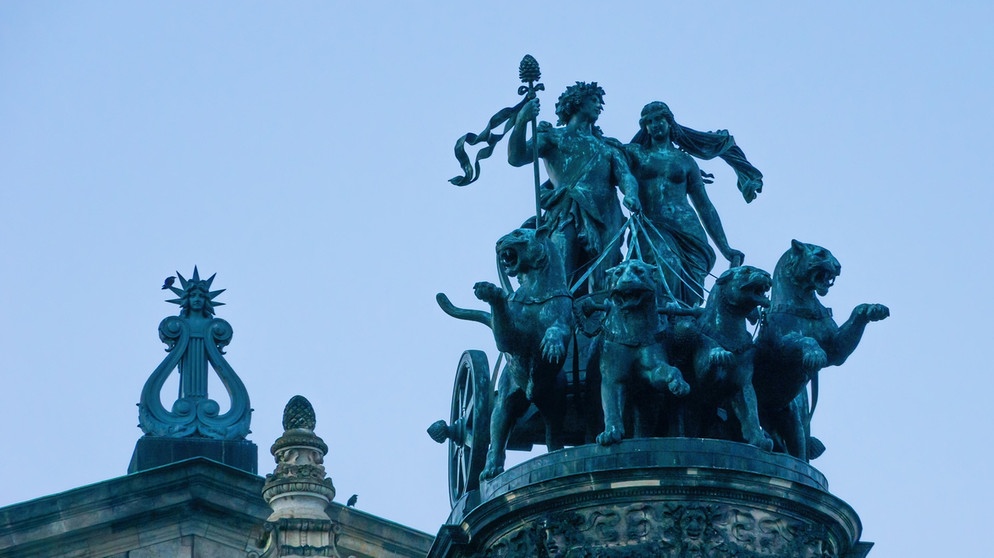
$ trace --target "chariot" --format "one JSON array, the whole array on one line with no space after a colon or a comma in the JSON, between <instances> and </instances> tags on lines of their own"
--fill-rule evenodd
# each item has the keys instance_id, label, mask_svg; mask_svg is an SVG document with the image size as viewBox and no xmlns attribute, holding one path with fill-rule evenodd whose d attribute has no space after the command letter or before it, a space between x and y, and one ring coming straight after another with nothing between
<instances>
[{"instance_id":1,"label":"chariot","mask_svg":"<svg viewBox=\"0 0 994 558\"><path fill-rule=\"evenodd\" d=\"M498 394L498 382L503 372L504 354L500 355L492 368L485 351L466 350L461 356L455 374L449 420L440 420L429 426L428 433L438 443L448 443L449 502L454 506L466 493L478 489L491 439L491 417ZM589 302L595 307L603 306L607 292L582 294L593 269L602 263L609 250L605 251L568 290L574 299L575 328L556 379L556 392L564 395L562 429L559 439L564 446L577 446L593 442L604 427L600 388L598 337L605 312L596 309L585 314L579 310ZM535 445L545 445L545 422L537 406L529 401L528 408L515 422L509 434L506 449L518 451L531 451ZM638 215L632 215L611 243L621 243L625 231L630 230L633 239L642 226ZM692 315L695 310L685 305L673 304L659 308L659 312L670 315ZM438 294L438 303L446 313L461 319L470 319L452 306L445 295ZM497 268L503 290L514 291L499 260ZM628 247L626 259L641 259L641 251L636 243ZM644 239L645 249L655 253L661 265L667 265L656 247Z\"/></svg>"},{"instance_id":2,"label":"chariot","mask_svg":"<svg viewBox=\"0 0 994 558\"><path fill-rule=\"evenodd\" d=\"M428 430L435 442L448 443L448 471L450 503L454 506L468 492L478 489L490 441L490 421L497 384L503 358L499 356L492 370L486 352L474 349L464 351L460 358L455 374L449 419L436 422ZM575 336L557 380L566 393L566 410L562 434L563 445L576 446L591 442L601 426L601 418L597 367L590 362L594 340L579 333ZM535 445L543 445L545 438L543 420L534 404L529 404L529 408L513 427L506 449L520 451L531 451Z\"/></svg>"}]
</instances>

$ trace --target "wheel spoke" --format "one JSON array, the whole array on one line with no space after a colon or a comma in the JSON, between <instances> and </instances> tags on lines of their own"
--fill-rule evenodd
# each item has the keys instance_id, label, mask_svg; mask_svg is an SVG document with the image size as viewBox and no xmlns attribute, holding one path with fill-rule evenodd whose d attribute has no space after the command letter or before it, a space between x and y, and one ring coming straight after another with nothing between
<instances>
[{"instance_id":1,"label":"wheel spoke","mask_svg":"<svg viewBox=\"0 0 994 558\"><path fill-rule=\"evenodd\" d=\"M469 475L468 466L468 462L465 449L460 451L459 468L459 477L464 480L462 483L464 487Z\"/></svg>"},{"instance_id":2,"label":"wheel spoke","mask_svg":"<svg viewBox=\"0 0 994 558\"><path fill-rule=\"evenodd\" d=\"M460 417L465 415L466 404L465 399L465 392L464 385L459 385L457 395L457 405L458 413ZM463 384L463 382L460 383Z\"/></svg>"},{"instance_id":3,"label":"wheel spoke","mask_svg":"<svg viewBox=\"0 0 994 558\"><path fill-rule=\"evenodd\" d=\"M453 465L457 487L461 488L463 484L463 479L465 475L463 473L463 458L461 449L455 453L454 459L452 465Z\"/></svg>"},{"instance_id":4,"label":"wheel spoke","mask_svg":"<svg viewBox=\"0 0 994 558\"><path fill-rule=\"evenodd\" d=\"M471 428L473 423L473 410L475 407L475 397L471 395L467 402L467 408L462 415L465 419L465 423L467 428Z\"/></svg>"},{"instance_id":5,"label":"wheel spoke","mask_svg":"<svg viewBox=\"0 0 994 558\"><path fill-rule=\"evenodd\" d=\"M463 372L463 384L460 391L461 391L460 397L462 402L461 410L464 417L467 413L467 411L471 408L470 404L473 392L472 387L472 372L468 367L464 367Z\"/></svg>"}]
</instances>

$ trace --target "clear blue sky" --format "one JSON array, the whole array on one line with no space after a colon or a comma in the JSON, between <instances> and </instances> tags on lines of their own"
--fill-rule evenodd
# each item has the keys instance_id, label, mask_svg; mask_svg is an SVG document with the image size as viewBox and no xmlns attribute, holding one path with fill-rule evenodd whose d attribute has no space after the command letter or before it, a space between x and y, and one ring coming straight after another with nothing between
<instances>
[{"instance_id":1,"label":"clear blue sky","mask_svg":"<svg viewBox=\"0 0 994 558\"><path fill-rule=\"evenodd\" d=\"M978 554L989 522L992 368L989 346L991 208L993 3L871 3L697 2L595 3L349 2L6 2L0 5L0 371L5 382L0 394L0 506L123 475L139 432L135 405L145 380L165 355L155 327L176 309L158 287L167 274L217 273L221 316L235 328L227 357L251 392L261 473L272 469L267 449L280 432L282 407L294 393L308 396L318 412L318 432L332 447L326 463L343 500L356 492L363 510L433 533L447 516L445 449L429 440L423 429L448 414L453 373L464 348L496 349L485 327L449 319L434 304L434 293L444 290L458 305L473 306L472 283L495 278L492 244L532 212L530 169L510 169L500 149L476 185L461 190L446 182L459 171L451 150L456 136L479 129L494 110L517 102L517 61L530 52L543 66L545 120L559 91L576 80L597 81L608 91L601 126L607 134L628 141L646 101L666 100L682 124L704 130L727 128L766 177L764 193L753 204L743 204L728 168L717 162L701 164L718 178L709 189L732 246L746 252L746 262L769 270L793 238L826 246L841 260L844 272L824 302L843 317L859 302L884 302L893 317L870 327L857 353L841 368L826 370L813 431L829 448L814 464L860 515L875 558Z\"/></svg>"}]
</instances>

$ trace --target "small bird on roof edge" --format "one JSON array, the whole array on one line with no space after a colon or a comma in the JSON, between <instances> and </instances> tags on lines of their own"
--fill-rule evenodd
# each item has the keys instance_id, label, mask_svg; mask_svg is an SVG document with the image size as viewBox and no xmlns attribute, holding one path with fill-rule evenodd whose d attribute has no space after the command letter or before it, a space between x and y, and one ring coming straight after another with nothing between
<instances>
[{"instance_id":1,"label":"small bird on roof edge","mask_svg":"<svg viewBox=\"0 0 994 558\"><path fill-rule=\"evenodd\" d=\"M356 505L358 498L357 494L353 494L347 501L346 506L349 507L353 507Z\"/></svg>"},{"instance_id":2,"label":"small bird on roof edge","mask_svg":"<svg viewBox=\"0 0 994 558\"><path fill-rule=\"evenodd\" d=\"M173 285L175 281L176 277L174 276L170 276L165 279L163 284L161 288L163 290L167 289Z\"/></svg>"}]
</instances>

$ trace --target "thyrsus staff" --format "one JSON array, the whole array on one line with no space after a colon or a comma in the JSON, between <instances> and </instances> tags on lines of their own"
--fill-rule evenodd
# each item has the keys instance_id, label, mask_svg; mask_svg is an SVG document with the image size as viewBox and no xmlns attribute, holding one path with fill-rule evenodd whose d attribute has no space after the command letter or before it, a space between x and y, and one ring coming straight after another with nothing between
<instances>
[{"instance_id":1,"label":"thyrsus staff","mask_svg":"<svg viewBox=\"0 0 994 558\"><path fill-rule=\"evenodd\" d=\"M470 185L480 177L480 161L489 158L497 144L515 124L519 112L526 103L537 96L537 91L544 91L544 85L538 82L541 76L540 68L536 59L530 55L525 55L519 66L519 78L524 85L519 86L518 94L523 96L522 100L514 106L501 109L490 118L485 128L478 134L470 132L457 139L454 149L455 156L463 170L463 175L454 177L448 181L459 187ZM540 181L536 155L534 173L536 208L536 229L541 223L541 212L539 198L539 187ZM486 145L478 151L472 164L466 150L466 145L475 146L481 144ZM533 119L532 123L533 135L537 121ZM503 132L494 131L503 124Z\"/></svg>"}]
</instances>

